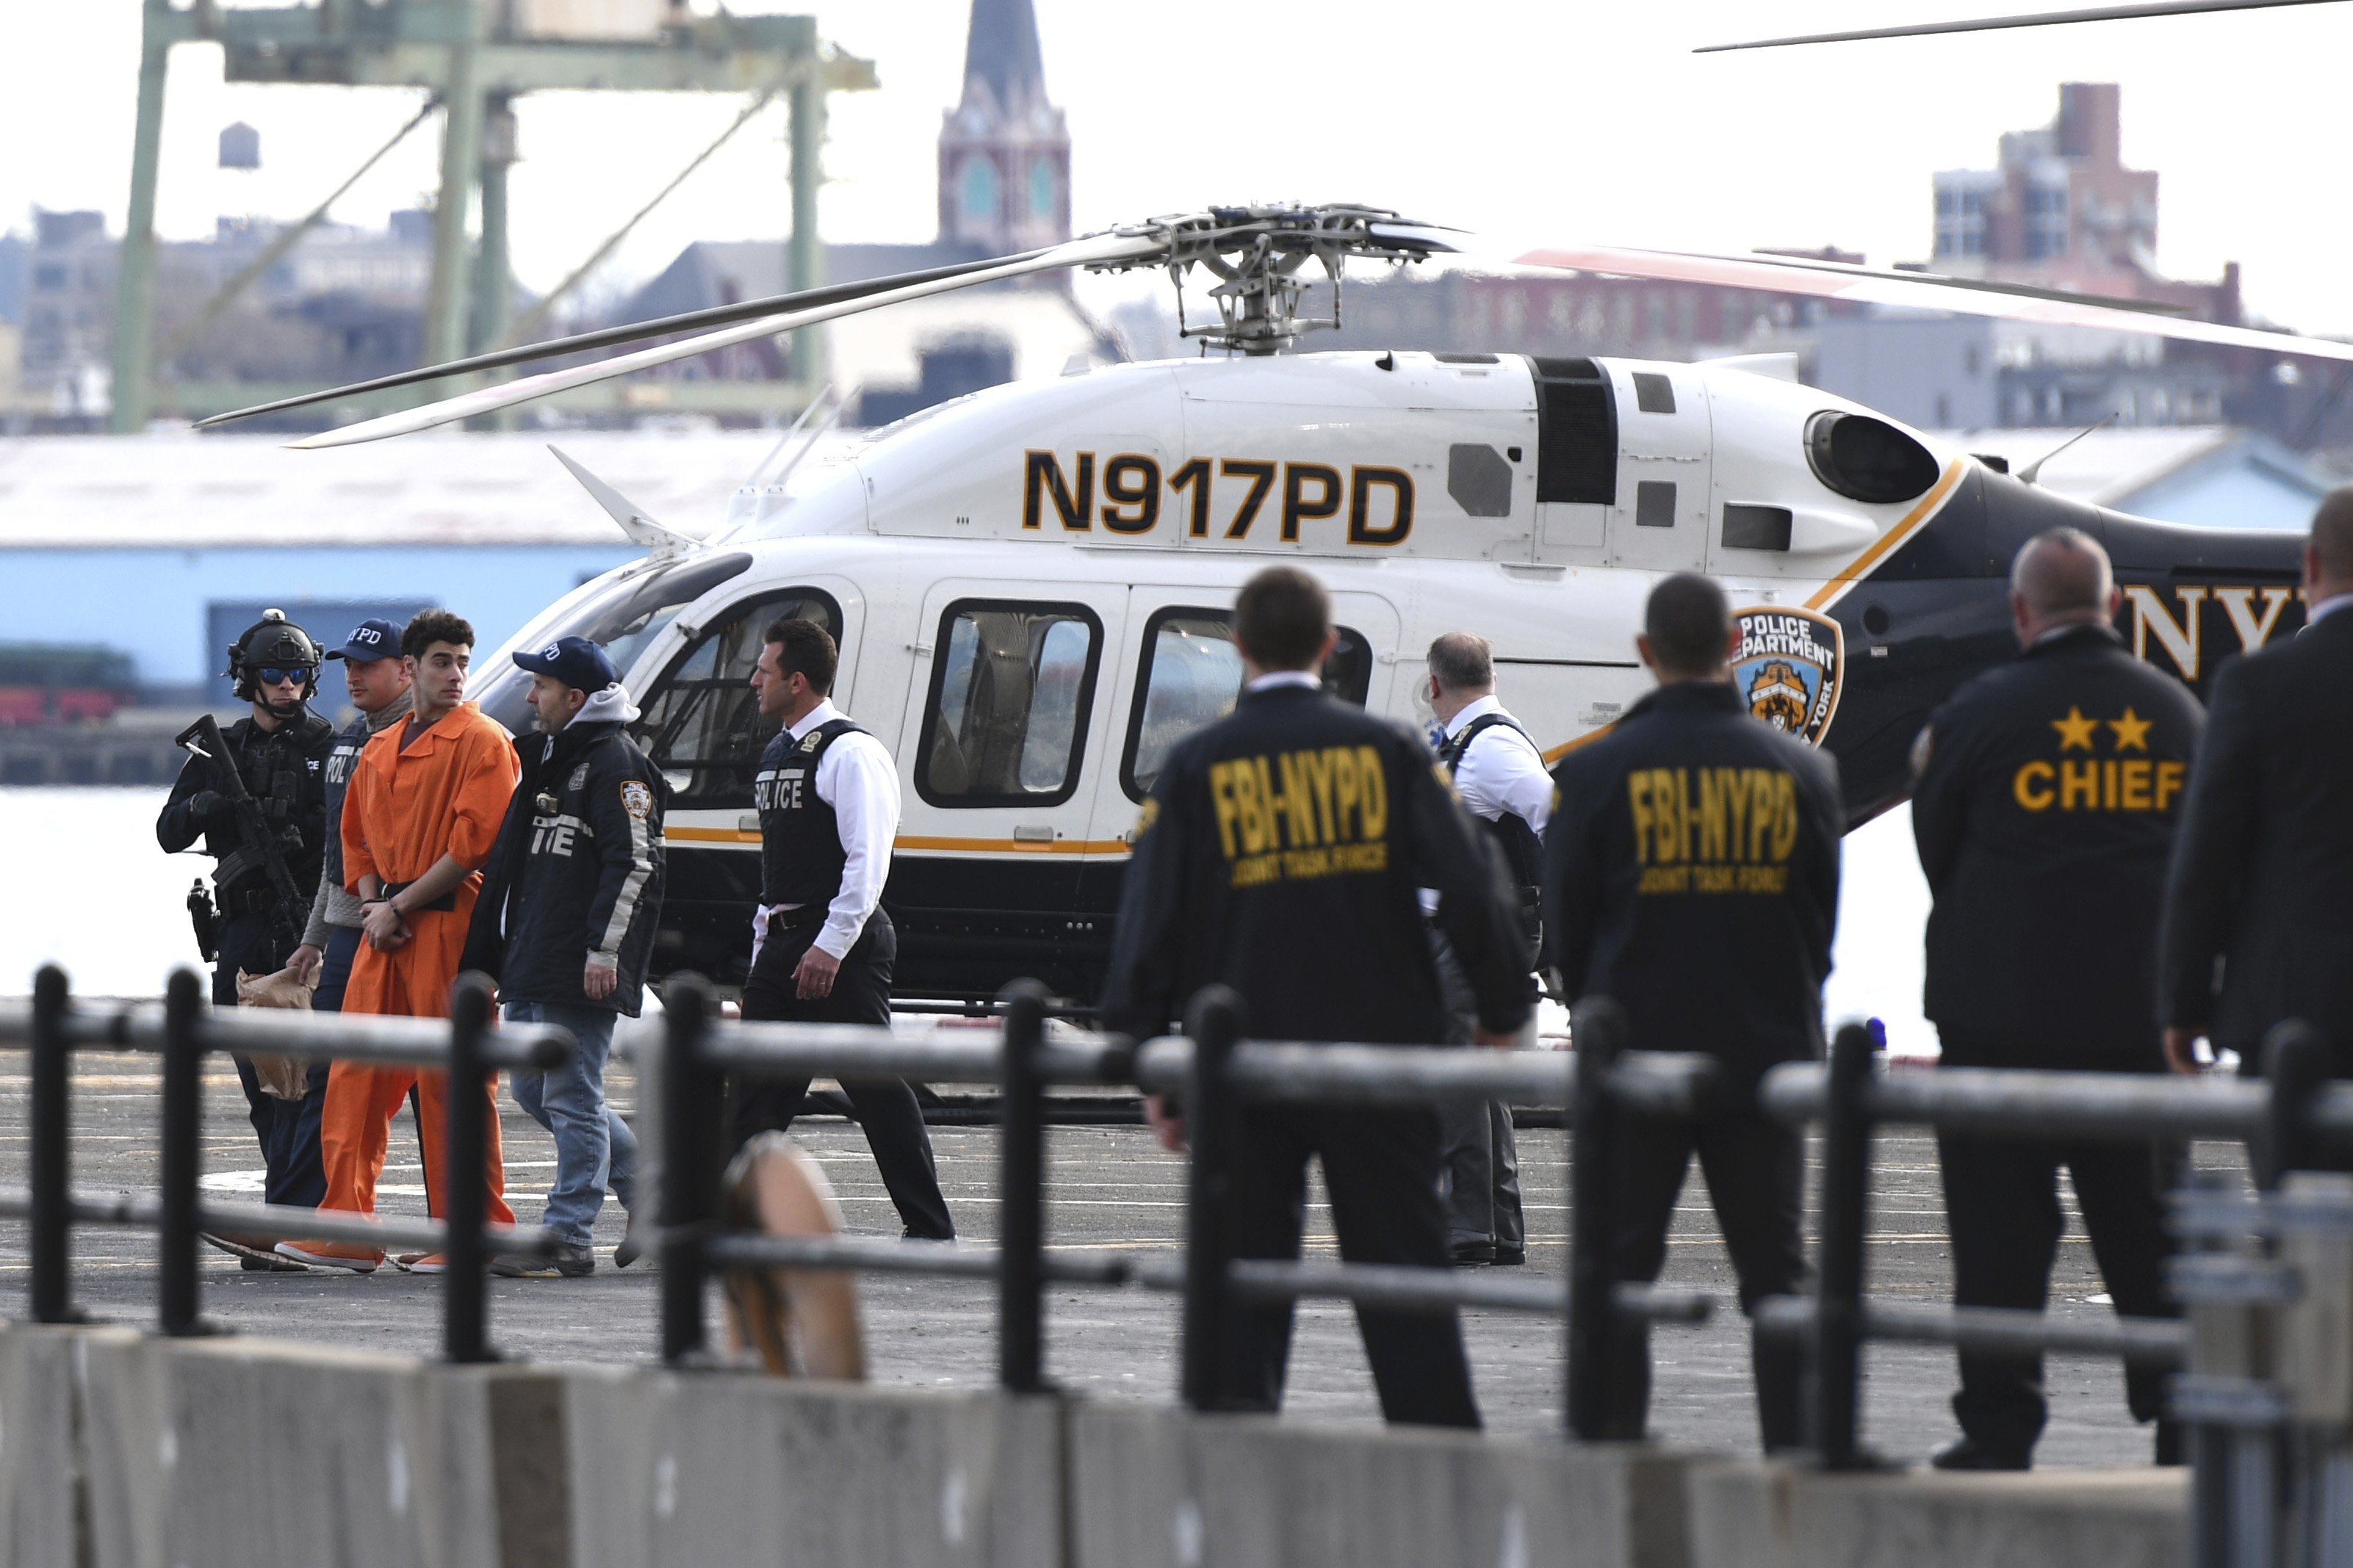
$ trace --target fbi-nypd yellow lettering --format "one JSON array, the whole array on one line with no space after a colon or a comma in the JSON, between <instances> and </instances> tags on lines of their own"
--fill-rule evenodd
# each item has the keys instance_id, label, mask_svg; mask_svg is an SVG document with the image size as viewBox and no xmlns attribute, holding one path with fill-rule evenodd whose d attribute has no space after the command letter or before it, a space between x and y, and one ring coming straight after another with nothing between
<instances>
[{"instance_id":1,"label":"fbi-nypd yellow lettering","mask_svg":"<svg viewBox=\"0 0 2353 1568\"><path fill-rule=\"evenodd\" d=\"M2114 752L2147 752L2147 734L2152 724L2127 707L2119 719L2103 720L2084 715L2073 704L2064 718L2050 721L2061 755L2056 761L2032 760L2021 764L2012 777L2012 795L2020 807L2037 814L2050 810L2167 813L2186 784L2187 764L2179 760L2121 756L2069 758L2063 754L2072 751L2095 752L2098 730L2112 731Z\"/></svg>"},{"instance_id":2,"label":"fbi-nypd yellow lettering","mask_svg":"<svg viewBox=\"0 0 2353 1568\"><path fill-rule=\"evenodd\" d=\"M1315 749L1229 759L1210 764L1208 782L1232 888L1384 871L1387 868L1388 780L1377 748L1367 745Z\"/></svg>"},{"instance_id":3,"label":"fbi-nypd yellow lettering","mask_svg":"<svg viewBox=\"0 0 2353 1568\"><path fill-rule=\"evenodd\" d=\"M1781 894L1787 888L1788 864L1799 835L1799 812L1793 776L1775 768L1657 768L1633 771L1626 776L1637 861L1643 868L1637 894Z\"/></svg>"}]
</instances>

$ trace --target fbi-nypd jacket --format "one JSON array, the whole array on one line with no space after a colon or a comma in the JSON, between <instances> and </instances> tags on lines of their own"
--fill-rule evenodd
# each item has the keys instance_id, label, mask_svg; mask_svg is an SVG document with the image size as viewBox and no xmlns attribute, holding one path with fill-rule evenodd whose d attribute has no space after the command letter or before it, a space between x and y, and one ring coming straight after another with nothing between
<instances>
[{"instance_id":1,"label":"fbi-nypd jacket","mask_svg":"<svg viewBox=\"0 0 2353 1568\"><path fill-rule=\"evenodd\" d=\"M1833 759L1753 716L1729 682L1682 681L1653 690L1601 737L1566 756L1553 772L1558 796L1546 835L1545 916L1567 996L1609 995L1627 1011L1632 1048L1712 1053L1744 1087L1769 1066L1820 1052L1820 986L1829 971L1836 914L1842 811Z\"/></svg>"},{"instance_id":2,"label":"fbi-nypd jacket","mask_svg":"<svg viewBox=\"0 0 2353 1568\"><path fill-rule=\"evenodd\" d=\"M502 1002L537 1001L607 1008L638 1016L664 887L662 826L669 793L666 781L614 721L588 721L602 695L554 737L531 735L517 744L522 772L488 864L470 927L461 968L482 970L499 982ZM617 985L606 998L591 1001L583 990L583 971L590 962L617 969Z\"/></svg>"},{"instance_id":3,"label":"fbi-nypd jacket","mask_svg":"<svg viewBox=\"0 0 2353 1568\"><path fill-rule=\"evenodd\" d=\"M2202 710L2186 688L2131 656L2104 623L2055 632L2012 663L1975 677L1937 710L1915 750L1914 832L1934 903L1927 928L1925 1012L1937 1026L1946 1059L1970 1065L2162 1068L2156 1006L2157 936L2167 862L2203 725Z\"/></svg>"},{"instance_id":4,"label":"fbi-nypd jacket","mask_svg":"<svg viewBox=\"0 0 2353 1568\"><path fill-rule=\"evenodd\" d=\"M1529 955L1497 857L1416 735L1307 686L1275 685L1244 694L1233 713L1173 747L1143 808L1124 879L1103 1026L1141 1039L1165 1031L1200 985L1222 982L1244 998L1247 1031L1259 1038L1403 1043L1444 1041L1449 1023L1417 889L1440 891L1437 921L1463 966L1483 1028L1508 1033L1526 1019Z\"/></svg>"}]
</instances>

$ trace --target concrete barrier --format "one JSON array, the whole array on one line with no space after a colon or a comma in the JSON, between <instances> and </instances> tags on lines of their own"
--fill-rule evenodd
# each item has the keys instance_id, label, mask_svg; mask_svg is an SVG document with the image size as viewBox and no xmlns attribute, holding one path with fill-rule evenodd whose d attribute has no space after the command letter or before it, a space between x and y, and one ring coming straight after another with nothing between
<instances>
[{"instance_id":1,"label":"concrete barrier","mask_svg":"<svg viewBox=\"0 0 2353 1568\"><path fill-rule=\"evenodd\" d=\"M1975 1475L1917 1470L1878 1475L1824 1475L1774 1463L1721 1463L1694 1467L1686 1479L1691 1568L2182 1568L2189 1561L2189 1472L2180 1468L2069 1469Z\"/></svg>"},{"instance_id":2,"label":"concrete barrier","mask_svg":"<svg viewBox=\"0 0 2353 1568\"><path fill-rule=\"evenodd\" d=\"M90 1531L90 1502L79 1386L85 1379L88 1350L95 1342L137 1341L132 1331L29 1327L0 1328L0 1554L7 1564L79 1564L89 1561L82 1549Z\"/></svg>"},{"instance_id":3,"label":"concrete barrier","mask_svg":"<svg viewBox=\"0 0 2353 1568\"><path fill-rule=\"evenodd\" d=\"M125 1329L0 1328L0 1568L702 1568L749 1563L886 1568L1257 1568L1311 1563L1405 1568L2177 1568L2187 1562L2188 1477L2180 1470L1832 1476L1634 1445L1586 1447L1409 1428L1386 1430L961 1392L783 1382L743 1373L623 1368L452 1367L403 1358L240 1339L164 1341Z\"/></svg>"},{"instance_id":4,"label":"concrete barrier","mask_svg":"<svg viewBox=\"0 0 2353 1568\"><path fill-rule=\"evenodd\" d=\"M564 1397L576 1522L573 1543L577 1568L698 1568L754 1563L849 1568L1050 1568L1063 1563L1062 1406L1053 1399L783 1381L744 1373L568 1369Z\"/></svg>"},{"instance_id":5,"label":"concrete barrier","mask_svg":"<svg viewBox=\"0 0 2353 1568\"><path fill-rule=\"evenodd\" d=\"M239 1339L164 1341L124 1330L9 1329L0 1334L0 1499L5 1499L10 1565L87 1564L89 1568L271 1568L331 1562L354 1568L568 1568L560 1379L528 1368L450 1368L395 1357ZM553 1491L521 1485L554 1455Z\"/></svg>"},{"instance_id":6,"label":"concrete barrier","mask_svg":"<svg viewBox=\"0 0 2353 1568\"><path fill-rule=\"evenodd\" d=\"M1352 1568L1684 1568L1682 1475L1698 1455L1641 1445L1570 1445L1412 1428L1338 1428L1265 1416L1195 1417L1176 1411L1077 1406L1070 1415L1071 1497L1075 1523L1071 1568L1262 1568L1307 1563L1347 1563Z\"/></svg>"}]
</instances>

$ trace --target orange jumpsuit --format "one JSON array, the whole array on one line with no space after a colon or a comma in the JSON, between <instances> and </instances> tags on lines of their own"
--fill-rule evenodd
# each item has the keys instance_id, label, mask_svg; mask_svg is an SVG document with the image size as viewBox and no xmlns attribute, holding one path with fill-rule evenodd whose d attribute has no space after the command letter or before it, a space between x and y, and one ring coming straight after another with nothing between
<instances>
[{"instance_id":1,"label":"orange jumpsuit","mask_svg":"<svg viewBox=\"0 0 2353 1568\"><path fill-rule=\"evenodd\" d=\"M346 888L357 893L362 877L372 873L385 884L414 881L447 855L473 868L487 862L519 774L512 741L502 727L467 701L421 733L404 752L399 744L406 722L390 725L369 740L349 779L342 826ZM392 1120L413 1083L418 1091L428 1211L443 1215L447 1074L339 1060L332 1068L322 1118L321 1138L327 1191L322 1208L372 1213ZM406 916L412 940L389 953L361 942L342 1006L346 1013L444 1017L480 882L478 871L459 885L451 910L418 910ZM486 1219L513 1224L505 1200L494 1074L482 1090L489 1099Z\"/></svg>"}]
</instances>

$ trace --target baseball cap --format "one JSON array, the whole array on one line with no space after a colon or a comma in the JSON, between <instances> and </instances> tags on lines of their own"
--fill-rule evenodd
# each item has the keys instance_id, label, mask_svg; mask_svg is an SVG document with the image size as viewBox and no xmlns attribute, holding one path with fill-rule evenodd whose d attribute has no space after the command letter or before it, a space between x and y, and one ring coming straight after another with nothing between
<instances>
[{"instance_id":1,"label":"baseball cap","mask_svg":"<svg viewBox=\"0 0 2353 1568\"><path fill-rule=\"evenodd\" d=\"M343 647L326 654L327 659L344 659L355 662L370 662L400 656L400 628L385 619L369 618L352 629Z\"/></svg>"},{"instance_id":2,"label":"baseball cap","mask_svg":"<svg viewBox=\"0 0 2353 1568\"><path fill-rule=\"evenodd\" d=\"M602 648L589 638L568 635L535 651L518 651L512 655L515 666L528 672L550 676L569 687L593 693L617 682L619 678L615 666Z\"/></svg>"}]
</instances>

